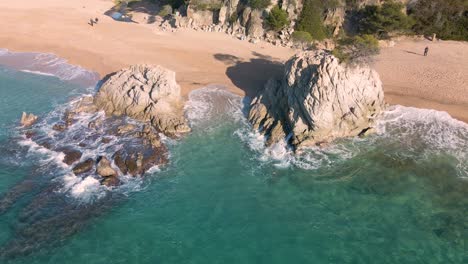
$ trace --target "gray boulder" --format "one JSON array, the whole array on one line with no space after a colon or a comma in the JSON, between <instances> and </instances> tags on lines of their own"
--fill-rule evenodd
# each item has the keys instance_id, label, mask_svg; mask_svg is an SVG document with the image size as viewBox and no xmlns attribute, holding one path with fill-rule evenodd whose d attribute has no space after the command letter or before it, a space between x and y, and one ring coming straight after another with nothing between
<instances>
[{"instance_id":1,"label":"gray boulder","mask_svg":"<svg viewBox=\"0 0 468 264\"><path fill-rule=\"evenodd\" d=\"M101 87L94 100L95 105L100 109L104 110L106 114L118 116L125 115L143 121L149 121L158 129L166 134L176 134L189 132L190 129L183 114L183 105L180 95L180 87L176 82L175 73L160 66L142 65L135 65L128 68L121 70L109 78Z\"/></svg>"},{"instance_id":2,"label":"gray boulder","mask_svg":"<svg viewBox=\"0 0 468 264\"><path fill-rule=\"evenodd\" d=\"M355 136L371 131L375 119L385 107L382 85L377 72L366 66L349 67L339 63L338 59L326 52L321 51L317 52L306 52L296 55L286 63L284 76L282 78L269 80L265 87L252 101L249 116L249 120L254 128L267 136L267 144L272 144L284 139L297 148L320 144L337 138Z\"/></svg>"}]
</instances>

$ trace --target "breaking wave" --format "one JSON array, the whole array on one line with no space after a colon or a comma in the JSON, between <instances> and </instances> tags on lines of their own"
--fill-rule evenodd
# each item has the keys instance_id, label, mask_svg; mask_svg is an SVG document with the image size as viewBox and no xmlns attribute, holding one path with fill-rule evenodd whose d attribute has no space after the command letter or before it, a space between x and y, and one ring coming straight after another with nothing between
<instances>
[{"instance_id":1,"label":"breaking wave","mask_svg":"<svg viewBox=\"0 0 468 264\"><path fill-rule=\"evenodd\" d=\"M299 152L294 153L285 141L265 147L265 136L253 130L246 118L245 110L249 103L248 98L242 98L219 86L209 86L193 91L189 96L189 100L186 107L186 113L192 125L201 129L206 129L213 120L221 118L225 120L230 120L238 125L234 135L248 146L255 154L256 159L262 164L271 164L278 168L286 168L293 166L306 170L316 170L321 168L333 166L373 150L385 147L392 144L399 150L397 155L405 155L417 159L427 159L432 155L450 153L457 161L458 177L468 177L468 124L452 118L448 113L431 110L400 106L391 106L383 113L377 123L377 133L365 138L348 138L337 140L324 146L310 147L303 149Z\"/></svg>"},{"instance_id":2,"label":"breaking wave","mask_svg":"<svg viewBox=\"0 0 468 264\"><path fill-rule=\"evenodd\" d=\"M5 49L0 49L0 63L17 70L30 73L50 76L54 76L62 80L71 82L81 84L87 87L95 85L99 79L99 75L96 73L79 66L70 64L64 59L60 58L53 54L47 53L19 52L12 52Z\"/></svg>"}]
</instances>

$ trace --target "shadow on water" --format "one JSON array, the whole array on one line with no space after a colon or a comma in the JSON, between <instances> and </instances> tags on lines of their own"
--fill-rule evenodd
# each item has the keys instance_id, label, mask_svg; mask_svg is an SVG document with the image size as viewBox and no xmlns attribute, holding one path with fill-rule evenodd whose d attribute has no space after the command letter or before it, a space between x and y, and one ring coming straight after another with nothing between
<instances>
[{"instance_id":1,"label":"shadow on water","mask_svg":"<svg viewBox=\"0 0 468 264\"><path fill-rule=\"evenodd\" d=\"M267 81L272 78L277 77L282 75L284 67L282 63L269 56L254 52L253 51L254 58L247 61L243 61L239 58L230 54L214 54L214 58L219 61L220 61L229 66L226 71L226 75L228 76L235 86L244 91L247 97L253 97L262 89Z\"/></svg>"}]
</instances>

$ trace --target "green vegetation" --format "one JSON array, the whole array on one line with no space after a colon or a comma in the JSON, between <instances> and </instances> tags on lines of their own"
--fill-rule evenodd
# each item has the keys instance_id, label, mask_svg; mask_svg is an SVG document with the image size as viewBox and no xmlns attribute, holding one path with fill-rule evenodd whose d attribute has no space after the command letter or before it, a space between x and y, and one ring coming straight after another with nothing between
<instances>
[{"instance_id":1,"label":"green vegetation","mask_svg":"<svg viewBox=\"0 0 468 264\"><path fill-rule=\"evenodd\" d=\"M410 15L414 18L415 22L413 29L416 33L430 35L436 33L439 38L444 39L461 40L468 41L468 0L418 0L409 10Z\"/></svg>"},{"instance_id":2,"label":"green vegetation","mask_svg":"<svg viewBox=\"0 0 468 264\"><path fill-rule=\"evenodd\" d=\"M310 34L310 33L302 31L294 31L292 34L292 38L294 42L299 43L309 43L313 41L313 37Z\"/></svg>"},{"instance_id":3,"label":"green vegetation","mask_svg":"<svg viewBox=\"0 0 468 264\"><path fill-rule=\"evenodd\" d=\"M378 41L373 35L365 34L364 35L341 39L338 43L337 47L332 52L334 56L338 58L341 62L350 64L357 63L369 62L373 56L379 54L379 46Z\"/></svg>"},{"instance_id":4,"label":"green vegetation","mask_svg":"<svg viewBox=\"0 0 468 264\"><path fill-rule=\"evenodd\" d=\"M401 3L397 3L392 0L388 0L380 6L375 6L373 5L367 6L357 12L357 18L359 19L358 26L358 32L361 34L371 34L376 36L379 38L384 38L388 37L389 33L394 32L408 33L414 23L412 18L406 15L403 11L406 7Z\"/></svg>"},{"instance_id":5,"label":"green vegetation","mask_svg":"<svg viewBox=\"0 0 468 264\"><path fill-rule=\"evenodd\" d=\"M254 9L263 9L267 8L271 3L271 0L248 0L247 5Z\"/></svg>"},{"instance_id":6,"label":"green vegetation","mask_svg":"<svg viewBox=\"0 0 468 264\"><path fill-rule=\"evenodd\" d=\"M196 10L208 10L212 11L219 10L222 6L222 4L220 0L193 0L189 3L192 8Z\"/></svg>"},{"instance_id":7,"label":"green vegetation","mask_svg":"<svg viewBox=\"0 0 468 264\"><path fill-rule=\"evenodd\" d=\"M301 31L308 32L314 39L319 40L324 40L327 36L326 29L323 24L323 20L322 13L323 15L324 6L320 0L305 0L303 4L303 8L301 13L297 22L296 30Z\"/></svg>"},{"instance_id":8,"label":"green vegetation","mask_svg":"<svg viewBox=\"0 0 468 264\"><path fill-rule=\"evenodd\" d=\"M167 4L165 5L164 5L158 13L159 16L164 17L168 16L168 15L172 14L173 10L171 6L172 5Z\"/></svg>"},{"instance_id":9,"label":"green vegetation","mask_svg":"<svg viewBox=\"0 0 468 264\"><path fill-rule=\"evenodd\" d=\"M272 9L266 18L266 22L268 26L272 29L276 30L280 30L282 29L289 24L288 15L286 11L281 9L281 8L277 5L272 8Z\"/></svg>"}]
</instances>

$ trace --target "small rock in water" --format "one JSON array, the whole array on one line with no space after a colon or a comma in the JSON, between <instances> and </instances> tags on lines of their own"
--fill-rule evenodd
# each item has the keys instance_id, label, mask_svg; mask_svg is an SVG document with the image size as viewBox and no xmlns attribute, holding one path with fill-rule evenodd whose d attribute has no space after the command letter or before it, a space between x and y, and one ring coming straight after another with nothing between
<instances>
[{"instance_id":1,"label":"small rock in water","mask_svg":"<svg viewBox=\"0 0 468 264\"><path fill-rule=\"evenodd\" d=\"M67 128L67 125L64 123L56 123L58 124L54 124L52 128L52 129L57 131L62 132Z\"/></svg>"},{"instance_id":2,"label":"small rock in water","mask_svg":"<svg viewBox=\"0 0 468 264\"><path fill-rule=\"evenodd\" d=\"M30 139L31 138L37 135L37 132L36 132L32 130L28 130L30 131L26 131L25 134L26 138Z\"/></svg>"},{"instance_id":3,"label":"small rock in water","mask_svg":"<svg viewBox=\"0 0 468 264\"><path fill-rule=\"evenodd\" d=\"M112 141L112 138L108 137L103 137L101 141L103 144L106 144Z\"/></svg>"},{"instance_id":4,"label":"small rock in water","mask_svg":"<svg viewBox=\"0 0 468 264\"><path fill-rule=\"evenodd\" d=\"M86 160L85 161L80 163L76 165L73 169L74 174L77 175L82 174L88 172L92 169L94 164L94 160L90 158Z\"/></svg>"},{"instance_id":5,"label":"small rock in water","mask_svg":"<svg viewBox=\"0 0 468 264\"><path fill-rule=\"evenodd\" d=\"M97 174L103 177L115 177L117 174L116 170L113 169L109 160L105 157L100 157L98 160L97 166L96 170Z\"/></svg>"},{"instance_id":6,"label":"small rock in water","mask_svg":"<svg viewBox=\"0 0 468 264\"><path fill-rule=\"evenodd\" d=\"M120 183L120 181L118 177L105 177L101 182L101 184L106 186L109 187L118 186Z\"/></svg>"},{"instance_id":7,"label":"small rock in water","mask_svg":"<svg viewBox=\"0 0 468 264\"><path fill-rule=\"evenodd\" d=\"M21 121L20 121L21 123L24 127L28 127L32 125L37 121L38 117L31 113L28 114L24 112L22 114Z\"/></svg>"},{"instance_id":8,"label":"small rock in water","mask_svg":"<svg viewBox=\"0 0 468 264\"><path fill-rule=\"evenodd\" d=\"M102 125L103 121L102 119L95 119L97 120L90 121L88 124L88 128L91 129L97 129L98 127Z\"/></svg>"},{"instance_id":9,"label":"small rock in water","mask_svg":"<svg viewBox=\"0 0 468 264\"><path fill-rule=\"evenodd\" d=\"M134 125L130 124L126 124L126 125L119 126L117 129L117 133L118 135L122 135L132 131L135 130L136 127Z\"/></svg>"},{"instance_id":10,"label":"small rock in water","mask_svg":"<svg viewBox=\"0 0 468 264\"><path fill-rule=\"evenodd\" d=\"M81 158L82 154L80 151L70 148L62 148L64 149L59 150L65 154L64 160L62 161L68 165L70 165L77 161Z\"/></svg>"}]
</instances>

